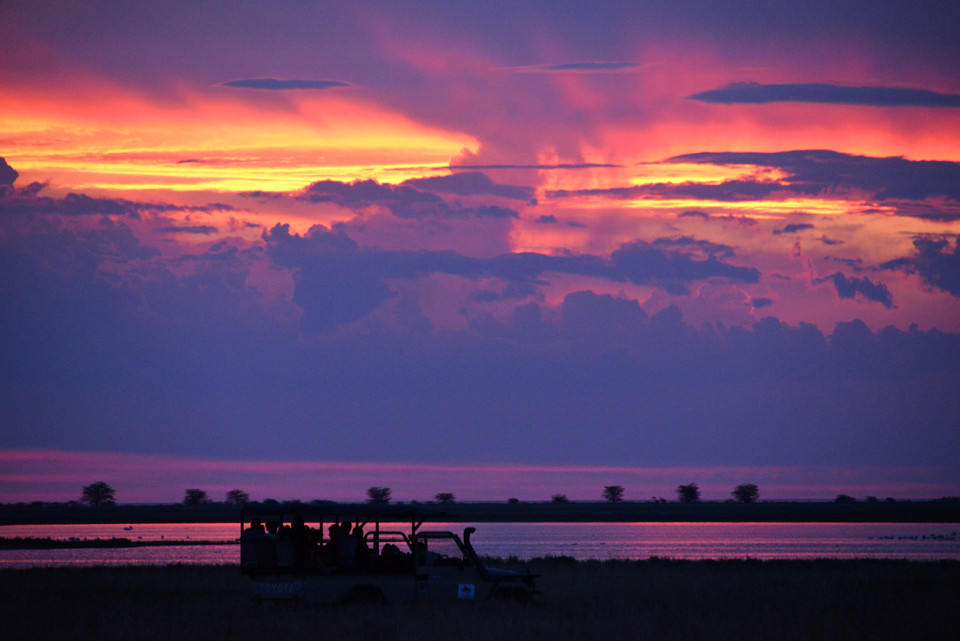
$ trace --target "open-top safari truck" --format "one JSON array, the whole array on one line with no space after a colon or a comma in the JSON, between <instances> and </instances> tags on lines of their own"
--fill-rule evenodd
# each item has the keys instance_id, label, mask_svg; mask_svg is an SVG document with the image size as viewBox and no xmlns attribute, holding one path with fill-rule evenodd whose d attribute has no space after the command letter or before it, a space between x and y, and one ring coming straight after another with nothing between
<instances>
[{"instance_id":1,"label":"open-top safari truck","mask_svg":"<svg viewBox=\"0 0 960 641\"><path fill-rule=\"evenodd\" d=\"M258 599L290 599L310 603L338 603L354 601L393 602L447 601L507 598L527 602L536 594L533 574L486 567L472 546L471 537L476 528L466 527L462 537L450 531L420 530L426 520L449 520L451 514L404 510L399 506L273 507L246 506L241 512L241 572L250 578L252 594Z\"/></svg>"}]
</instances>

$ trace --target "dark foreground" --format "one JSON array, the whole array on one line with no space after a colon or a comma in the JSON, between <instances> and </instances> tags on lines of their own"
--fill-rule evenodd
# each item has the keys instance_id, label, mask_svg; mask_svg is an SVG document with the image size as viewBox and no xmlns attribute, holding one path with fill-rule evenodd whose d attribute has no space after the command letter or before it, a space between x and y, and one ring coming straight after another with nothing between
<instances>
[{"instance_id":1,"label":"dark foreground","mask_svg":"<svg viewBox=\"0 0 960 641\"><path fill-rule=\"evenodd\" d=\"M657 639L820 639L957 639L957 605L960 601L960 562L923 563L900 561L638 561L578 562L557 558L531 562L530 567L541 574L542 602L527 606L510 602L463 603L450 606L418 605L412 607L365 604L317 607L256 605L247 594L246 585L235 565L9 570L0 571L0 619L6 639L126 639L231 640L298 639L430 640L515 639L525 641L576 639L616 640Z\"/></svg>"}]
</instances>

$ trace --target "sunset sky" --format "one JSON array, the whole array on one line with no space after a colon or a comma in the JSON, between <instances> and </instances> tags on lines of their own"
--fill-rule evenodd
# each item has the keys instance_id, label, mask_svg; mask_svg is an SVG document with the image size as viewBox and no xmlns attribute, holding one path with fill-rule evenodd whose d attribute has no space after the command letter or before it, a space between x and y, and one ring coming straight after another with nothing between
<instances>
[{"instance_id":1,"label":"sunset sky","mask_svg":"<svg viewBox=\"0 0 960 641\"><path fill-rule=\"evenodd\" d=\"M837 493L928 499L960 493L960 4L953 2L565 2L59 2L13 0L0 8L0 502L77 499L82 486L102 479L116 488L119 502L179 501L187 487L202 487L216 500L237 486L255 498L363 500L367 486L389 486L398 500L426 500L445 490L464 500L545 500L558 491L575 500L599 500L603 485L622 484L627 499L674 498L677 484L698 482L706 499L724 499L738 482L758 483L762 498L833 498Z\"/></svg>"}]
</instances>

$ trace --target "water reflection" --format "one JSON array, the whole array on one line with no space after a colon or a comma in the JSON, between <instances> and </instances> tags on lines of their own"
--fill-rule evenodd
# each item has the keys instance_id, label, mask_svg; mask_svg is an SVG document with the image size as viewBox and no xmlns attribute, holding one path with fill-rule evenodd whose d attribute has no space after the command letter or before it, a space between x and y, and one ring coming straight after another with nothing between
<instances>
[{"instance_id":1,"label":"water reflection","mask_svg":"<svg viewBox=\"0 0 960 641\"><path fill-rule=\"evenodd\" d=\"M503 557L514 556L523 559L551 555L564 555L580 559L645 559L652 556L685 559L755 558L760 559L865 558L902 558L916 560L960 559L960 541L957 524L679 523L479 523L473 540L481 554ZM238 546L227 544L98 549L26 550L0 550L0 567L58 566L191 563L238 563ZM178 540L235 542L240 532L237 523L215 524L136 524L128 531L121 525L0 526L0 537L37 537L93 539L126 538L145 541ZM467 524L438 525L430 528L462 530ZM383 529L407 529L404 524L382 524Z\"/></svg>"}]
</instances>

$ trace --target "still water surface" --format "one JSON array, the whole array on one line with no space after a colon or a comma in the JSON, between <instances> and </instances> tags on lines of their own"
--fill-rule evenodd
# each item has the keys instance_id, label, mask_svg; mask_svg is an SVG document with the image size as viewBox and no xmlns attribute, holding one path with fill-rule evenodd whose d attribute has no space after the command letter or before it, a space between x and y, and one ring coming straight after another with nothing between
<instances>
[{"instance_id":1,"label":"still water surface","mask_svg":"<svg viewBox=\"0 0 960 641\"><path fill-rule=\"evenodd\" d=\"M564 555L580 559L645 559L652 556L682 559L728 559L897 558L915 560L960 559L960 524L822 523L479 523L472 542L482 555L528 559L534 557ZM239 546L229 544L239 537L238 523L218 524L135 524L127 531L123 525L68 525L0 526L0 536L95 539L124 538L147 541L168 540L217 541L225 544L101 549L0 550L0 569L37 566L158 565L173 563L204 564L238 564ZM423 529L451 529L459 532L468 524L441 524ZM382 529L408 529L407 525L382 524Z\"/></svg>"}]
</instances>

